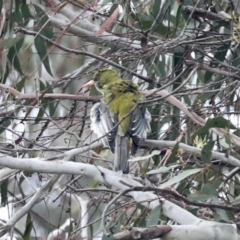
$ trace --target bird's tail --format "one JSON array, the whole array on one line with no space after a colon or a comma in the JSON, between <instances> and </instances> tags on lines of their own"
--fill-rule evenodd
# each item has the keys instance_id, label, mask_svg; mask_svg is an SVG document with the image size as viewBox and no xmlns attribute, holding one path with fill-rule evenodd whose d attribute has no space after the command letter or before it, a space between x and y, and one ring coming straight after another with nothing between
<instances>
[{"instance_id":1,"label":"bird's tail","mask_svg":"<svg viewBox=\"0 0 240 240\"><path fill-rule=\"evenodd\" d=\"M128 163L129 155L129 145L127 137L116 135L115 144L116 149L115 150L114 171L121 171L121 169L124 174L128 174L129 172L129 161Z\"/></svg>"}]
</instances>

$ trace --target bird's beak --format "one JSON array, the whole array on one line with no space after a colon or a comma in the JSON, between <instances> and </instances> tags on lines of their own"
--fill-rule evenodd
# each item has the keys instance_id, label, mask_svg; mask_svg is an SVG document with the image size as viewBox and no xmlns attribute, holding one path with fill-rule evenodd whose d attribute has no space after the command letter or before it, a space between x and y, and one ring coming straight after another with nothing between
<instances>
[{"instance_id":1,"label":"bird's beak","mask_svg":"<svg viewBox=\"0 0 240 240\"><path fill-rule=\"evenodd\" d=\"M91 80L89 81L82 86L85 88L89 88L93 86L94 84L94 80Z\"/></svg>"}]
</instances>

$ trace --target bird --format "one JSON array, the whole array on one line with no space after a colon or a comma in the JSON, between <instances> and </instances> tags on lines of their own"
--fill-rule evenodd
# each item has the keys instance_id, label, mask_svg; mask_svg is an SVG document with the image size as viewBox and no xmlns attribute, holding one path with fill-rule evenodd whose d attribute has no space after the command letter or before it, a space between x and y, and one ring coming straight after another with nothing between
<instances>
[{"instance_id":1,"label":"bird","mask_svg":"<svg viewBox=\"0 0 240 240\"><path fill-rule=\"evenodd\" d=\"M91 124L91 129L101 138L104 145L108 144L112 152L115 153L114 164L114 171L121 171L125 174L129 174L129 165L128 161L130 153L130 141L131 143L131 152L134 156L140 144L141 139L145 139L150 131L151 114L146 107L141 101L145 99L143 94L139 90L138 85L129 80L121 79L121 78L116 70L108 68L99 69L94 75L94 79L83 85L83 87L90 87L94 85L103 96L102 102L94 104L90 112Z\"/></svg>"}]
</instances>

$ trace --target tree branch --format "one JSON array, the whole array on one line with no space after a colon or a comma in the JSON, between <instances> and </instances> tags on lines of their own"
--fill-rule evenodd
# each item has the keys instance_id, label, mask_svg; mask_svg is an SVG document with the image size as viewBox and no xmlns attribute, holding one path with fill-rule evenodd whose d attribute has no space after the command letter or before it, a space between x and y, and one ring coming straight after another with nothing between
<instances>
[{"instance_id":1,"label":"tree branch","mask_svg":"<svg viewBox=\"0 0 240 240\"><path fill-rule=\"evenodd\" d=\"M227 18L221 13L219 14L211 12L207 10L205 10L201 8L196 8L192 6L183 6L183 11L188 14L193 13L193 17L199 17L206 18L215 22L219 23L219 24L228 28L232 27L231 26L231 20Z\"/></svg>"}]
</instances>

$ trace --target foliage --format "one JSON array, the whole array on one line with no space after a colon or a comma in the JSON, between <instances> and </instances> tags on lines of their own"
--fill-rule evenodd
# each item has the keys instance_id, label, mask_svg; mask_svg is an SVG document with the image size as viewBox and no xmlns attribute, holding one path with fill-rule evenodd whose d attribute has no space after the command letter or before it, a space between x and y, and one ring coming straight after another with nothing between
<instances>
[{"instance_id":1,"label":"foliage","mask_svg":"<svg viewBox=\"0 0 240 240\"><path fill-rule=\"evenodd\" d=\"M163 196L201 219L227 223L238 223L239 191L239 144L238 137L240 100L239 95L239 14L231 2L214 0L200 1L166 1L162 0L120 1L115 0L93 1L60 1L56 0L34 1L0 1L1 16L0 21L0 50L1 56L0 78L0 138L1 142L0 159L6 156L22 159L64 160L71 150L88 146L97 141L90 128L89 112L92 104L100 99L99 93L93 89L89 91L81 87L99 67L112 67L117 68L123 77L134 80L146 95L145 103L152 115L151 130L147 140L161 141L158 146L144 143L138 153L131 161L131 172L134 176L147 179L147 183L163 189L172 188L172 192L154 192L159 198ZM117 195L116 186L97 181L86 174L78 175L63 174L54 180L57 175L27 170L22 166L19 171L2 168L0 174L2 211L8 210L12 218L18 209L31 202L38 190L52 180L44 195L37 199L25 216L14 227L14 233L18 238L45 237L56 229L61 230L62 238L82 236L95 236L99 234L102 239L109 239L113 236L102 235L101 216L107 203ZM134 201L127 195L121 195L109 209L106 226L113 235L133 227L147 227L166 224L170 225L171 221L160 205L153 209L149 206ZM111 170L113 155L99 145L75 155L71 155L70 162L86 163L90 166L102 166ZM66 219L73 219L80 222L72 228L71 222L66 223ZM163 88L168 94L162 94ZM181 196L180 200L175 193Z\"/></svg>"}]
</instances>

